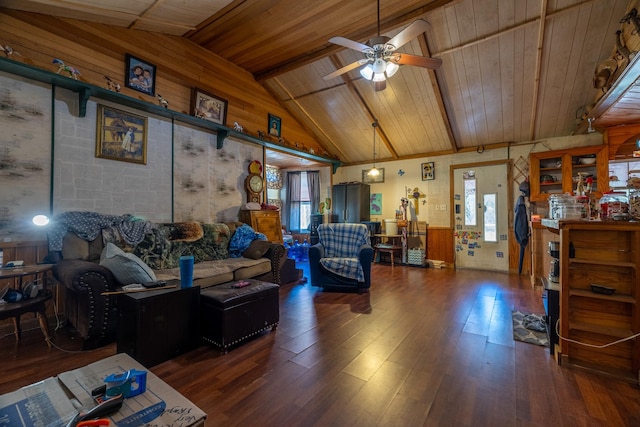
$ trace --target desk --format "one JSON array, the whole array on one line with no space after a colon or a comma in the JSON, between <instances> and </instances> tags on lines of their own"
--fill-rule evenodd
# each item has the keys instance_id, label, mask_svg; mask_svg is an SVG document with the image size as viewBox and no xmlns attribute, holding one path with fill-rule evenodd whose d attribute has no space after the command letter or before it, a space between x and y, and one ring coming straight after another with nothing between
<instances>
[{"instance_id":1,"label":"desk","mask_svg":"<svg viewBox=\"0 0 640 427\"><path fill-rule=\"evenodd\" d=\"M51 347L48 324L46 317L46 303L52 296L52 292L45 288L39 291L36 297L29 299L24 299L18 302L12 303L8 303L0 305L0 320L13 318L15 335L17 340L20 340L21 333L20 324L20 316L25 313L35 313L38 317L40 326L49 347ZM22 280L24 276L34 275L37 282L39 274L44 278L45 274L52 269L53 265L49 264L29 266L0 269L0 280L15 278L19 278L19 288L22 289Z\"/></svg>"},{"instance_id":2,"label":"desk","mask_svg":"<svg viewBox=\"0 0 640 427\"><path fill-rule=\"evenodd\" d=\"M380 253L389 253L391 260L391 265L394 266L394 258L396 253L398 253L402 263L403 261L403 235L389 235L377 234L373 236L378 239L379 243L374 244L374 260L378 259Z\"/></svg>"}]
</instances>

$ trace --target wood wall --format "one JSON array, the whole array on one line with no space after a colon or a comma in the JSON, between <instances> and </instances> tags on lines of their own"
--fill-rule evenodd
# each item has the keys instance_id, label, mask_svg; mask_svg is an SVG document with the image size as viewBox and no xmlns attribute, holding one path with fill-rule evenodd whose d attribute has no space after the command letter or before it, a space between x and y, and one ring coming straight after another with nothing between
<instances>
[{"instance_id":1,"label":"wood wall","mask_svg":"<svg viewBox=\"0 0 640 427\"><path fill-rule=\"evenodd\" d=\"M52 64L53 58L58 58L80 71L80 79L95 85L106 87L105 75L122 84L122 94L157 104L157 99L134 90L124 87L125 57L127 53L156 65L156 92L168 100L170 109L191 114L191 91L195 87L229 100L228 116L226 125L230 127L237 121L247 133L257 136L258 129L268 134L268 113L274 114L282 118L282 137L291 145L297 143L321 153L319 143L255 80L251 74L218 56L183 38L70 19L63 19L45 15L0 8L0 43L8 45L21 55L13 55L12 59L55 72L58 68Z\"/></svg>"}]
</instances>

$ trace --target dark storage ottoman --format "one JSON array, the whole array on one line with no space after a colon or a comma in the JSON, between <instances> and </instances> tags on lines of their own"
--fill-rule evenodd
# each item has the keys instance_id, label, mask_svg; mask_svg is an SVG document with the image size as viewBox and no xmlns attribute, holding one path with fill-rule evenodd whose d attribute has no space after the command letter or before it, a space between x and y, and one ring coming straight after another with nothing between
<instances>
[{"instance_id":1,"label":"dark storage ottoman","mask_svg":"<svg viewBox=\"0 0 640 427\"><path fill-rule=\"evenodd\" d=\"M248 279L249 285L241 288L233 288L234 282L201 289L200 307L201 333L204 340L222 348L225 353L229 347L269 328L275 329L279 321L279 288L278 284Z\"/></svg>"}]
</instances>

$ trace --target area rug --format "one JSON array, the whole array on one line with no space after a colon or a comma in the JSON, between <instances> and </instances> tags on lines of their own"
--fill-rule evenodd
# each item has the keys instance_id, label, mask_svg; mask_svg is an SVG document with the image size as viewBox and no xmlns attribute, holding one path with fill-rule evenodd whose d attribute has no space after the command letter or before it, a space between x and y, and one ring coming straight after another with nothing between
<instances>
[{"instance_id":1,"label":"area rug","mask_svg":"<svg viewBox=\"0 0 640 427\"><path fill-rule=\"evenodd\" d=\"M515 309L512 313L513 339L515 340L542 346L548 347L549 344L546 332L544 318L540 315L520 312Z\"/></svg>"}]
</instances>

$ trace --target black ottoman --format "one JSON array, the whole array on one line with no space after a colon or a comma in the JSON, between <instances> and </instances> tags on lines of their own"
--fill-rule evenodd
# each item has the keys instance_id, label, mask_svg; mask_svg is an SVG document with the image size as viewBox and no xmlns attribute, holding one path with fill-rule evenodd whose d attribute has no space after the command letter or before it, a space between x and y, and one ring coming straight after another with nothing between
<instances>
[{"instance_id":1,"label":"black ottoman","mask_svg":"<svg viewBox=\"0 0 640 427\"><path fill-rule=\"evenodd\" d=\"M249 285L239 288L233 288L234 282L201 289L200 301L201 313L200 312L202 338L206 341L222 348L225 353L229 347L263 331L269 328L275 330L279 321L279 288L278 284L248 279Z\"/></svg>"}]
</instances>

